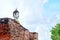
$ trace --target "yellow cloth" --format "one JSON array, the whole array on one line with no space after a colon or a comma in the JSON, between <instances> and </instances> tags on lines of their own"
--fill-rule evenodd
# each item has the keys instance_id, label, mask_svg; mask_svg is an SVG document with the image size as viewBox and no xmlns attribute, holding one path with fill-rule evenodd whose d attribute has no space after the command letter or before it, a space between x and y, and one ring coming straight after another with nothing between
<instances>
[{"instance_id":1,"label":"yellow cloth","mask_svg":"<svg viewBox=\"0 0 60 40\"><path fill-rule=\"evenodd\" d=\"M20 24L20 20L18 20L19 25Z\"/></svg>"}]
</instances>

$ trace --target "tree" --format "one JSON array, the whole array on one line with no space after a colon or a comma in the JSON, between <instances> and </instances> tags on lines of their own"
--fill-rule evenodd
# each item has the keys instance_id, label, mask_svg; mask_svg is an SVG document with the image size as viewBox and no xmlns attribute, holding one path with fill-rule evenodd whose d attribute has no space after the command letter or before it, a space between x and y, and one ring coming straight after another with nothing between
<instances>
[{"instance_id":1,"label":"tree","mask_svg":"<svg viewBox=\"0 0 60 40\"><path fill-rule=\"evenodd\" d=\"M60 40L60 24L56 24L56 26L52 28L51 32L51 36L52 40Z\"/></svg>"}]
</instances>

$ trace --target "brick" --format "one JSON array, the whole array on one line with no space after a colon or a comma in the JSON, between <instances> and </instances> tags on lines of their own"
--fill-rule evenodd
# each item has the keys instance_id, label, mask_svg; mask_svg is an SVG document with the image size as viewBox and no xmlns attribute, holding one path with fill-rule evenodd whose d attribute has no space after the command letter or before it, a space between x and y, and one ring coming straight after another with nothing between
<instances>
[{"instance_id":1,"label":"brick","mask_svg":"<svg viewBox=\"0 0 60 40\"><path fill-rule=\"evenodd\" d=\"M38 33L34 32L30 32L29 30L25 28L20 24L13 19L9 18L0 18L0 40L38 40Z\"/></svg>"}]
</instances>

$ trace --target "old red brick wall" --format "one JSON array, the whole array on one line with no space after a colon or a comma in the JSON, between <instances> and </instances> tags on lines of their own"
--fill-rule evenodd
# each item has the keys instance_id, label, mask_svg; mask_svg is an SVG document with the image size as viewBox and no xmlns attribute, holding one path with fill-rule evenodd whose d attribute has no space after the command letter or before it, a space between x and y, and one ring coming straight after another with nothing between
<instances>
[{"instance_id":1,"label":"old red brick wall","mask_svg":"<svg viewBox=\"0 0 60 40\"><path fill-rule=\"evenodd\" d=\"M30 32L30 40L38 40L38 33L34 32Z\"/></svg>"},{"instance_id":2,"label":"old red brick wall","mask_svg":"<svg viewBox=\"0 0 60 40\"><path fill-rule=\"evenodd\" d=\"M0 18L0 40L38 40L38 34L36 33L28 32L30 31L22 26L23 25L17 24L19 23L14 20L15 19L5 18Z\"/></svg>"},{"instance_id":3,"label":"old red brick wall","mask_svg":"<svg viewBox=\"0 0 60 40\"><path fill-rule=\"evenodd\" d=\"M11 35L9 31L10 31L10 29L8 25L9 24L0 24L0 40L9 40L11 36Z\"/></svg>"}]
</instances>

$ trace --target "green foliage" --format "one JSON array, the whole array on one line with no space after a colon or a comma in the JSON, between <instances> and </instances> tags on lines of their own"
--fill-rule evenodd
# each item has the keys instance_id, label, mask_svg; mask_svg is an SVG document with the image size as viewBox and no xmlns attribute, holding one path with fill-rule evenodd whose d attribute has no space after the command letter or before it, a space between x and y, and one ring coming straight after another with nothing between
<instances>
[{"instance_id":1,"label":"green foliage","mask_svg":"<svg viewBox=\"0 0 60 40\"><path fill-rule=\"evenodd\" d=\"M52 28L51 32L51 36L52 40L60 40L60 24L58 24L53 28Z\"/></svg>"}]
</instances>

